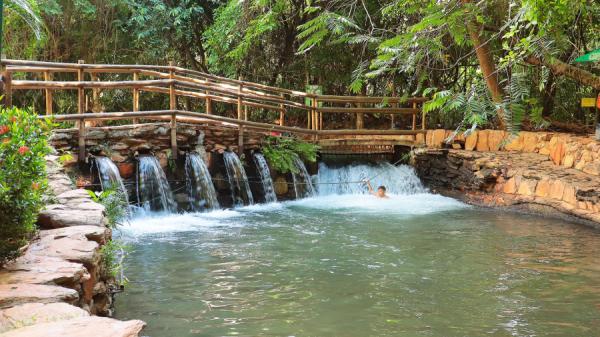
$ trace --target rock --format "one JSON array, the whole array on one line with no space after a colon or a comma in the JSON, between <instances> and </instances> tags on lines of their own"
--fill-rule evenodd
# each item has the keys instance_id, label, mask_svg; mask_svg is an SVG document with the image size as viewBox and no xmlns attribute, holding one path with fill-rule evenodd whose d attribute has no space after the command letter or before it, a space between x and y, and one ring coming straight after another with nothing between
<instances>
[{"instance_id":1,"label":"rock","mask_svg":"<svg viewBox=\"0 0 600 337\"><path fill-rule=\"evenodd\" d=\"M562 200L574 206L578 206L577 201L575 190L574 186L569 185L565 185L564 191L563 195Z\"/></svg>"},{"instance_id":2,"label":"rock","mask_svg":"<svg viewBox=\"0 0 600 337\"><path fill-rule=\"evenodd\" d=\"M74 206L56 204L50 205L40 212L38 216L38 225L42 228L48 229L75 226L106 226L107 221L104 215L104 207L96 203L90 202L87 204L72 205Z\"/></svg>"},{"instance_id":3,"label":"rock","mask_svg":"<svg viewBox=\"0 0 600 337\"><path fill-rule=\"evenodd\" d=\"M5 309L0 311L0 333L37 324L58 321L67 320L79 317L85 317L90 316L88 312L78 307L64 303L28 303Z\"/></svg>"},{"instance_id":4,"label":"rock","mask_svg":"<svg viewBox=\"0 0 600 337\"><path fill-rule=\"evenodd\" d=\"M522 178L520 183L518 187L517 194L528 196L530 196L534 195L536 189L537 181L533 179L530 179Z\"/></svg>"},{"instance_id":5,"label":"rock","mask_svg":"<svg viewBox=\"0 0 600 337\"><path fill-rule=\"evenodd\" d=\"M538 145L538 138L537 133L531 132L522 132L523 138L523 146L522 151L525 152L532 153L536 152L536 148Z\"/></svg>"},{"instance_id":6,"label":"rock","mask_svg":"<svg viewBox=\"0 0 600 337\"><path fill-rule=\"evenodd\" d=\"M505 184L503 186L503 192L505 193L512 194L516 193L516 182L515 177L511 177L511 178L507 180Z\"/></svg>"},{"instance_id":7,"label":"rock","mask_svg":"<svg viewBox=\"0 0 600 337\"><path fill-rule=\"evenodd\" d=\"M135 174L136 168L135 164L131 162L123 162L116 164L119 170L120 176L121 174L122 179L127 179L131 178Z\"/></svg>"},{"instance_id":8,"label":"rock","mask_svg":"<svg viewBox=\"0 0 600 337\"><path fill-rule=\"evenodd\" d=\"M276 195L286 195L289 191L289 187L286 179L282 176L279 176L275 178L274 183L274 188Z\"/></svg>"},{"instance_id":9,"label":"rock","mask_svg":"<svg viewBox=\"0 0 600 337\"><path fill-rule=\"evenodd\" d=\"M555 165L560 165L562 161L562 159L565 153L565 147L563 142L559 140L556 144L551 150L550 154L550 158L551 158Z\"/></svg>"},{"instance_id":10,"label":"rock","mask_svg":"<svg viewBox=\"0 0 600 337\"><path fill-rule=\"evenodd\" d=\"M79 237L83 236L89 240L94 241L100 244L105 243L111 236L111 230L107 228L100 226L76 226L72 227L67 227L55 229L45 230L40 231L40 236L42 240L47 237L51 237L54 239L59 239L65 237Z\"/></svg>"},{"instance_id":11,"label":"rock","mask_svg":"<svg viewBox=\"0 0 600 337\"><path fill-rule=\"evenodd\" d=\"M562 200L562 199L564 192L565 185L564 184L561 180L553 180L551 184L549 194L548 196L553 199L558 200Z\"/></svg>"},{"instance_id":12,"label":"rock","mask_svg":"<svg viewBox=\"0 0 600 337\"><path fill-rule=\"evenodd\" d=\"M537 184L535 192L535 195L539 197L546 197L549 195L550 191L550 183L548 179L541 179Z\"/></svg>"},{"instance_id":13,"label":"rock","mask_svg":"<svg viewBox=\"0 0 600 337\"><path fill-rule=\"evenodd\" d=\"M510 151L520 151L523 149L524 145L524 137L521 132L518 136L511 135L508 143L505 147L505 150Z\"/></svg>"},{"instance_id":14,"label":"rock","mask_svg":"<svg viewBox=\"0 0 600 337\"><path fill-rule=\"evenodd\" d=\"M30 284L0 284L0 308L5 308L30 302L45 303L64 302L73 304L76 303L79 298L78 292L73 289L52 285Z\"/></svg>"},{"instance_id":15,"label":"rock","mask_svg":"<svg viewBox=\"0 0 600 337\"><path fill-rule=\"evenodd\" d=\"M567 154L566 156L565 154L562 165L566 168L570 168L573 167L575 159L573 155L574 154Z\"/></svg>"},{"instance_id":16,"label":"rock","mask_svg":"<svg viewBox=\"0 0 600 337\"><path fill-rule=\"evenodd\" d=\"M137 337L146 324L142 321L137 320L121 321L105 317L89 316L60 321L33 325L9 331L2 335L2 337L46 337L50 336L73 337Z\"/></svg>"},{"instance_id":17,"label":"rock","mask_svg":"<svg viewBox=\"0 0 600 337\"><path fill-rule=\"evenodd\" d=\"M437 129L432 132L431 140L431 144L430 146L434 148L441 148L443 144L445 139L446 131L443 129Z\"/></svg>"},{"instance_id":18,"label":"rock","mask_svg":"<svg viewBox=\"0 0 600 337\"><path fill-rule=\"evenodd\" d=\"M98 264L100 259L99 248L99 244L93 241L89 241L85 236L75 237L76 236L55 238L55 236L45 236L40 240L36 241L31 244L27 253L36 255L58 257L69 261L80 262L87 266L90 266Z\"/></svg>"},{"instance_id":19,"label":"rock","mask_svg":"<svg viewBox=\"0 0 600 337\"><path fill-rule=\"evenodd\" d=\"M589 174L597 176L600 175L600 162L592 162L594 163L585 164L587 165L583 166L582 171Z\"/></svg>"},{"instance_id":20,"label":"rock","mask_svg":"<svg viewBox=\"0 0 600 337\"><path fill-rule=\"evenodd\" d=\"M14 261L5 265L5 267L0 273L0 284L19 284L28 283L32 284L61 285L71 288L77 288L79 284L88 279L90 276L86 268L80 263L69 262L57 257L42 256L38 256L31 254L25 254Z\"/></svg>"},{"instance_id":21,"label":"rock","mask_svg":"<svg viewBox=\"0 0 600 337\"><path fill-rule=\"evenodd\" d=\"M499 151L501 147L505 137L505 132L500 130L489 130L488 139L489 150L492 151Z\"/></svg>"},{"instance_id":22,"label":"rock","mask_svg":"<svg viewBox=\"0 0 600 337\"><path fill-rule=\"evenodd\" d=\"M467 136L465 140L465 150L471 151L475 149L477 143L478 137L478 132L473 132Z\"/></svg>"},{"instance_id":23,"label":"rock","mask_svg":"<svg viewBox=\"0 0 600 337\"><path fill-rule=\"evenodd\" d=\"M477 143L476 148L477 151L490 151L488 139L489 131L490 130L480 130L478 133Z\"/></svg>"}]
</instances>

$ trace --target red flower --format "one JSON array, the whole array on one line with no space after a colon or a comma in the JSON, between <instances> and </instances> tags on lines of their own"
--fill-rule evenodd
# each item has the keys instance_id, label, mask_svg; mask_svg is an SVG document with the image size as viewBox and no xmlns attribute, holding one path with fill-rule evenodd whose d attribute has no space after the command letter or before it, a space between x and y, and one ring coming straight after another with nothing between
<instances>
[{"instance_id":1,"label":"red flower","mask_svg":"<svg viewBox=\"0 0 600 337\"><path fill-rule=\"evenodd\" d=\"M0 135L2 135L8 133L10 129L9 128L7 125L1 125L0 128Z\"/></svg>"},{"instance_id":2,"label":"red flower","mask_svg":"<svg viewBox=\"0 0 600 337\"><path fill-rule=\"evenodd\" d=\"M33 182L31 188L32 186L32 189L37 191L38 189L39 191L40 185L40 184L36 182Z\"/></svg>"},{"instance_id":3,"label":"red flower","mask_svg":"<svg viewBox=\"0 0 600 337\"><path fill-rule=\"evenodd\" d=\"M15 116L12 116L9 118L10 122L14 123L17 119Z\"/></svg>"},{"instance_id":4,"label":"red flower","mask_svg":"<svg viewBox=\"0 0 600 337\"><path fill-rule=\"evenodd\" d=\"M26 146L21 146L18 150L18 151L20 155L24 155L28 152L29 152L30 149Z\"/></svg>"}]
</instances>

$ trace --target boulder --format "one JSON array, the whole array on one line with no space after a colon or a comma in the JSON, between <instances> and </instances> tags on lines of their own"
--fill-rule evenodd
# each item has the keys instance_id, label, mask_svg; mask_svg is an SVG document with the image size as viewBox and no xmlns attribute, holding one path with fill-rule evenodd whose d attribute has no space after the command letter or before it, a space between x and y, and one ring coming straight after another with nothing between
<instances>
[{"instance_id":1,"label":"boulder","mask_svg":"<svg viewBox=\"0 0 600 337\"><path fill-rule=\"evenodd\" d=\"M121 321L105 317L91 316L88 317L80 317L61 321L38 324L25 327L9 331L3 334L2 337L45 337L50 336L73 337L137 337L146 324L142 321L137 320Z\"/></svg>"},{"instance_id":2,"label":"boulder","mask_svg":"<svg viewBox=\"0 0 600 337\"><path fill-rule=\"evenodd\" d=\"M38 214L38 224L41 228L48 229L76 226L106 226L107 221L104 215L104 207L99 204L91 202L74 205L57 204L49 205Z\"/></svg>"},{"instance_id":3,"label":"boulder","mask_svg":"<svg viewBox=\"0 0 600 337\"><path fill-rule=\"evenodd\" d=\"M431 140L431 144L428 146L435 148L441 148L445 140L446 132L444 129L437 129L432 132Z\"/></svg>"},{"instance_id":4,"label":"boulder","mask_svg":"<svg viewBox=\"0 0 600 337\"><path fill-rule=\"evenodd\" d=\"M550 191L550 183L548 179L541 179L537 184L535 192L535 195L539 197L546 197L549 195Z\"/></svg>"},{"instance_id":5,"label":"boulder","mask_svg":"<svg viewBox=\"0 0 600 337\"><path fill-rule=\"evenodd\" d=\"M5 308L30 302L45 303L64 302L73 304L76 303L79 298L78 292L73 289L52 285L30 284L0 284L0 308Z\"/></svg>"},{"instance_id":6,"label":"boulder","mask_svg":"<svg viewBox=\"0 0 600 337\"><path fill-rule=\"evenodd\" d=\"M552 161L553 161L555 165L560 165L564 156L565 152L565 147L563 142L559 141L551 148L550 157Z\"/></svg>"},{"instance_id":7,"label":"boulder","mask_svg":"<svg viewBox=\"0 0 600 337\"><path fill-rule=\"evenodd\" d=\"M597 176L600 175L600 162L592 162L594 163L585 164L587 165L583 166L582 171L589 174Z\"/></svg>"},{"instance_id":8,"label":"boulder","mask_svg":"<svg viewBox=\"0 0 600 337\"><path fill-rule=\"evenodd\" d=\"M46 235L40 240L33 242L29 248L28 253L36 255L58 257L68 261L80 262L87 266L91 266L97 264L100 259L99 246L98 242L90 241L84 236L59 237Z\"/></svg>"},{"instance_id":9,"label":"boulder","mask_svg":"<svg viewBox=\"0 0 600 337\"><path fill-rule=\"evenodd\" d=\"M488 136L488 140L489 150L492 151L498 151L501 149L506 134L504 131L500 130L489 130Z\"/></svg>"},{"instance_id":10,"label":"boulder","mask_svg":"<svg viewBox=\"0 0 600 337\"><path fill-rule=\"evenodd\" d=\"M489 130L480 130L478 133L477 143L476 148L477 151L489 151L489 141L488 137L489 133Z\"/></svg>"},{"instance_id":11,"label":"boulder","mask_svg":"<svg viewBox=\"0 0 600 337\"><path fill-rule=\"evenodd\" d=\"M58 321L67 320L80 317L85 317L90 316L88 312L78 307L64 303L28 303L5 309L0 311L0 333L37 324Z\"/></svg>"},{"instance_id":12,"label":"boulder","mask_svg":"<svg viewBox=\"0 0 600 337\"><path fill-rule=\"evenodd\" d=\"M475 149L477 143L478 137L478 132L473 132L467 136L465 140L465 150L471 151Z\"/></svg>"},{"instance_id":13,"label":"boulder","mask_svg":"<svg viewBox=\"0 0 600 337\"><path fill-rule=\"evenodd\" d=\"M534 195L536 189L537 181L533 179L530 179L522 178L520 183L518 187L517 194L528 196L530 196Z\"/></svg>"},{"instance_id":14,"label":"boulder","mask_svg":"<svg viewBox=\"0 0 600 337\"><path fill-rule=\"evenodd\" d=\"M89 240L94 241L100 244L104 244L111 236L111 230L107 228L100 226L76 226L72 227L67 227L40 231L40 236L43 241L47 237L52 237L54 240L66 237L74 238L78 238L83 236Z\"/></svg>"},{"instance_id":15,"label":"boulder","mask_svg":"<svg viewBox=\"0 0 600 337\"><path fill-rule=\"evenodd\" d=\"M47 256L39 256L27 253L14 261L5 265L3 270L0 273L0 284L16 284L31 283L29 284L63 285L70 288L76 288L79 284L88 279L90 276L87 270L82 264L67 261L60 258Z\"/></svg>"},{"instance_id":16,"label":"boulder","mask_svg":"<svg viewBox=\"0 0 600 337\"><path fill-rule=\"evenodd\" d=\"M562 200L562 199L564 192L565 187L564 183L560 180L556 180L552 181L548 197L549 197L556 200Z\"/></svg>"}]
</instances>

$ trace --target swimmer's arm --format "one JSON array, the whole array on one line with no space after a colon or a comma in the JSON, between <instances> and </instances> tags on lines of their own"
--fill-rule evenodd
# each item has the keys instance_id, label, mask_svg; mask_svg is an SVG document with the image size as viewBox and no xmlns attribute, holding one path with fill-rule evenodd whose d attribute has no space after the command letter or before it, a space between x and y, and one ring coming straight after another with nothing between
<instances>
[{"instance_id":1,"label":"swimmer's arm","mask_svg":"<svg viewBox=\"0 0 600 337\"><path fill-rule=\"evenodd\" d=\"M366 180L362 180L366 183L370 194L374 195L378 195L377 194L373 189L371 185L369 180L368 179L364 179Z\"/></svg>"}]
</instances>

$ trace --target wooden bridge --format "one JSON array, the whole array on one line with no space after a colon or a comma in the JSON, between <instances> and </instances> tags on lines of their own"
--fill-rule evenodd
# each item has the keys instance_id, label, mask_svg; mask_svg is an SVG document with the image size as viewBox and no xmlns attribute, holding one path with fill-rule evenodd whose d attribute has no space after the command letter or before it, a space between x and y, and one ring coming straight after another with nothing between
<instances>
[{"instance_id":1,"label":"wooden bridge","mask_svg":"<svg viewBox=\"0 0 600 337\"><path fill-rule=\"evenodd\" d=\"M1 61L4 79L4 103L11 106L14 92L27 90L43 91L45 99L45 114L39 118L52 118L56 121L72 121L78 129L79 159L85 158L86 130L91 123L109 120L126 120L133 124L158 120L169 121L171 125L171 144L173 156L177 156L176 126L178 122L195 123L213 123L215 127L236 125L238 129L239 149L243 150L244 131L254 131L291 134L320 145L323 153L390 152L395 145L413 146L417 144L417 135L425 132L425 116L421 107L426 98L419 97L413 98L324 95L280 88L256 83L222 77L174 66L87 64L82 61L78 63L61 63L5 59ZM101 90L132 90L131 111L107 112L96 111ZM77 91L77 114L54 114L54 92L59 91ZM169 109L157 110L141 110L140 97L144 92L168 95ZM327 114L350 114L354 116L354 128L338 129L328 128L322 117ZM390 115L389 129L365 129L365 118L367 114ZM250 120L253 111L271 111L278 117L277 121ZM305 125L287 125L288 115L305 116ZM395 122L404 116L410 118L407 129L395 129ZM197 99L196 105L203 108L204 112L190 111L189 104L190 99ZM214 111L226 111L233 108L234 118L218 115ZM186 98L186 102L181 103L180 97Z\"/></svg>"}]
</instances>

